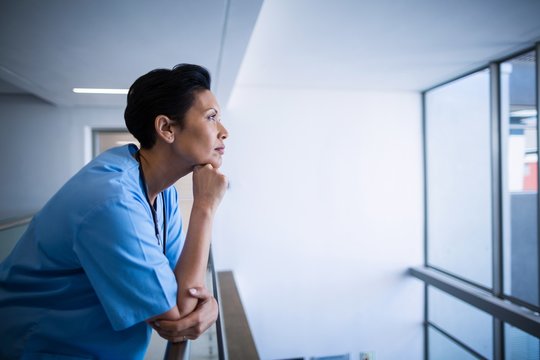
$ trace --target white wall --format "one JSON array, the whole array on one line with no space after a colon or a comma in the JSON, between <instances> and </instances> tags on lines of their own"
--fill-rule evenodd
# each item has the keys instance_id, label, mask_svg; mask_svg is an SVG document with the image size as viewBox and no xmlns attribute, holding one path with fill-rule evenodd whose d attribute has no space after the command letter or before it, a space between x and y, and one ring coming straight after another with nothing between
<instances>
[{"instance_id":1,"label":"white wall","mask_svg":"<svg viewBox=\"0 0 540 360\"><path fill-rule=\"evenodd\" d=\"M12 95L0 96L0 177L0 219L32 213L41 208L45 203L64 183L70 177L85 164L85 138L90 136L89 127L124 127L123 108L84 108L76 107L70 108L53 106L30 96Z\"/></svg>"},{"instance_id":2,"label":"white wall","mask_svg":"<svg viewBox=\"0 0 540 360\"><path fill-rule=\"evenodd\" d=\"M422 359L422 284L405 275L407 268L422 264L422 225L421 131L420 96L415 93L392 93L292 90L237 87L223 120L230 133L223 169L229 177L231 186L220 208L214 234L213 246L218 269L233 269L259 351L263 359L336 354L350 352L356 360L359 351L373 351L377 359Z\"/></svg>"}]
</instances>

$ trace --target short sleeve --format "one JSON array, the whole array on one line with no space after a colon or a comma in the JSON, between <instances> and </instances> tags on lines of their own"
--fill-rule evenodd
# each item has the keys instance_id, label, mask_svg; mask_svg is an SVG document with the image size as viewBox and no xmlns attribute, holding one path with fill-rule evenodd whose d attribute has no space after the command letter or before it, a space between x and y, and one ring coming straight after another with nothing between
<instances>
[{"instance_id":1,"label":"short sleeve","mask_svg":"<svg viewBox=\"0 0 540 360\"><path fill-rule=\"evenodd\" d=\"M149 206L135 199L120 198L111 200L92 210L85 218L81 224L74 243L74 250L112 325L115 330L122 330L156 315L164 313L176 305L177 282L168 260L157 241Z\"/></svg>"}]
</instances>

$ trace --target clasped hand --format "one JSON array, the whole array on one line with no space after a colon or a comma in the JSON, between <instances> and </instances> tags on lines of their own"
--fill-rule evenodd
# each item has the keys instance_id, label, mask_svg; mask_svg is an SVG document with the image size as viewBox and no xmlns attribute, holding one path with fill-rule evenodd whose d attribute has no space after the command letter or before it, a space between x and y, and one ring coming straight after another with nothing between
<instances>
[{"instance_id":1,"label":"clasped hand","mask_svg":"<svg viewBox=\"0 0 540 360\"><path fill-rule=\"evenodd\" d=\"M196 287L189 290L189 295L198 299L198 303L194 311L179 320L158 320L149 323L153 329L163 338L172 342L179 342L187 340L185 339L195 340L217 321L218 311L218 305L215 299L206 288L200 287Z\"/></svg>"},{"instance_id":2,"label":"clasped hand","mask_svg":"<svg viewBox=\"0 0 540 360\"><path fill-rule=\"evenodd\" d=\"M209 164L199 166L195 166L193 173L193 190L194 204L201 205L208 208L213 211L216 210L225 193L228 183L227 178L216 168Z\"/></svg>"}]
</instances>

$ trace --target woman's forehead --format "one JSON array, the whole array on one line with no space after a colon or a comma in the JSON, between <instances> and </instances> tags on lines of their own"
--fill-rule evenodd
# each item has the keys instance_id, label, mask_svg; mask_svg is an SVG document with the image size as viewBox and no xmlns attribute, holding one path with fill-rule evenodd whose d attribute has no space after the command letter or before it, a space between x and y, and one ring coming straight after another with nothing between
<instances>
[{"instance_id":1,"label":"woman's forehead","mask_svg":"<svg viewBox=\"0 0 540 360\"><path fill-rule=\"evenodd\" d=\"M194 107L201 111L205 111L213 109L219 112L220 108L216 98L213 93L209 90L204 90L196 93L195 96L195 100L193 106Z\"/></svg>"}]
</instances>

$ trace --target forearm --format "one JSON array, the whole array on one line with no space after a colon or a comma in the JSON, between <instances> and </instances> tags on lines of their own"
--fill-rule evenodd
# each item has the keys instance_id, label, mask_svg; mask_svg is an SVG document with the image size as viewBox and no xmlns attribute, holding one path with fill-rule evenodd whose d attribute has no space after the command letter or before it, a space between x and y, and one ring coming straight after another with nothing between
<instances>
[{"instance_id":1,"label":"forearm","mask_svg":"<svg viewBox=\"0 0 540 360\"><path fill-rule=\"evenodd\" d=\"M184 317L193 311L197 305L197 299L189 296L188 289L195 287L204 287L208 260L211 237L213 217L213 211L204 206L201 206L195 203L192 210L185 243L180 257L175 270L175 275L177 280L178 286L177 304L180 313L180 317Z\"/></svg>"}]
</instances>

